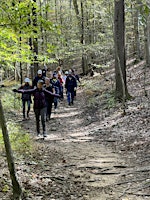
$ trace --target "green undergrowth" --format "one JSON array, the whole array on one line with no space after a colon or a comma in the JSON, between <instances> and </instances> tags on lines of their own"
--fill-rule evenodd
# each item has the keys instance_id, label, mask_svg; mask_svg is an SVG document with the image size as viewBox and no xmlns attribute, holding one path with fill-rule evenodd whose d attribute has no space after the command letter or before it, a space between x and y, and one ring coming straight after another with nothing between
<instances>
[{"instance_id":1,"label":"green undergrowth","mask_svg":"<svg viewBox=\"0 0 150 200\"><path fill-rule=\"evenodd\" d=\"M89 110L90 108L91 110L95 108L96 109L100 108L107 109L112 108L116 106L116 103L114 91L111 90L108 83L108 85L101 84L103 83L101 81L100 83L99 77L95 79L94 78L89 80L84 80L83 85L84 93L86 104Z\"/></svg>"},{"instance_id":2,"label":"green undergrowth","mask_svg":"<svg viewBox=\"0 0 150 200\"><path fill-rule=\"evenodd\" d=\"M18 85L15 85L11 84L11 87L7 87L2 90L1 91L1 98L4 111L5 118L6 124L7 122L7 127L11 144L13 151L20 154L24 154L24 155L32 152L33 148L32 150L33 142L31 137L23 128L22 130L21 124L19 124L15 122L16 116L16 111L21 109L21 95L19 94L14 94L12 90L14 88L18 88ZM3 151L4 151L4 145L2 133L1 128L0 131L0 150Z\"/></svg>"},{"instance_id":3,"label":"green undergrowth","mask_svg":"<svg viewBox=\"0 0 150 200\"><path fill-rule=\"evenodd\" d=\"M2 91L2 102L4 110L6 110L6 112L12 111L12 112L20 109L21 107L21 95L19 94L15 94L17 93L12 92L12 88L10 89L7 88L5 91Z\"/></svg>"},{"instance_id":4,"label":"green undergrowth","mask_svg":"<svg viewBox=\"0 0 150 200\"><path fill-rule=\"evenodd\" d=\"M7 121L7 127L8 131L11 144L12 150L16 152L17 153L22 154L26 155L24 154L30 154L28 153L32 152L32 140L29 134L25 132L25 131L21 129L21 127L13 122L9 121L8 123ZM0 129L0 150L3 151L4 151L4 143L2 133Z\"/></svg>"}]
</instances>

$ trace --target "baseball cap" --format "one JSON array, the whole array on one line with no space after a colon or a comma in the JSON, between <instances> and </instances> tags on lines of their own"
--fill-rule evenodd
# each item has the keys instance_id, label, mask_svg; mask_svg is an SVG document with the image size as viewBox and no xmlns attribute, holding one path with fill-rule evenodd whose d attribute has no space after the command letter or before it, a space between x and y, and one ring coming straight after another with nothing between
<instances>
[{"instance_id":1,"label":"baseball cap","mask_svg":"<svg viewBox=\"0 0 150 200\"><path fill-rule=\"evenodd\" d=\"M37 73L42 75L42 70L38 70L38 72Z\"/></svg>"},{"instance_id":2,"label":"baseball cap","mask_svg":"<svg viewBox=\"0 0 150 200\"><path fill-rule=\"evenodd\" d=\"M30 81L30 79L29 78L25 78L24 82L25 82L29 83Z\"/></svg>"},{"instance_id":3,"label":"baseball cap","mask_svg":"<svg viewBox=\"0 0 150 200\"><path fill-rule=\"evenodd\" d=\"M42 83L43 85L44 81L40 79L39 81L38 79L38 83Z\"/></svg>"}]
</instances>

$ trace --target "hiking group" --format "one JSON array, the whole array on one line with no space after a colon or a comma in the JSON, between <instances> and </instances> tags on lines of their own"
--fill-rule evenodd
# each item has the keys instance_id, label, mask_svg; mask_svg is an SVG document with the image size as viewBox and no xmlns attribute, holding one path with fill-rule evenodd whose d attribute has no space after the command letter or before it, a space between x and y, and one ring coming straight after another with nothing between
<instances>
[{"instance_id":1,"label":"hiking group","mask_svg":"<svg viewBox=\"0 0 150 200\"><path fill-rule=\"evenodd\" d=\"M69 106L73 105L74 101L75 96L76 98L77 81L80 82L79 76L75 74L74 70L71 69L67 71L63 72L59 66L55 71L51 72L49 68L46 71L45 67L42 71L40 68L37 72L37 76L36 76L33 81L31 86L30 83L30 79L27 77L25 78L24 83L21 87L17 89L13 89L13 91L18 93L22 93L22 102L23 120L30 119L29 114L31 106L32 100L32 95L33 97L33 109L35 114L36 124L36 132L37 136L40 136L40 120L42 125L43 137L47 137L46 126L46 121L50 121L53 106L54 104L54 112L55 114L58 107L58 103L64 99L64 92L66 92L67 100ZM26 104L27 106L27 112L26 109Z\"/></svg>"}]
</instances>

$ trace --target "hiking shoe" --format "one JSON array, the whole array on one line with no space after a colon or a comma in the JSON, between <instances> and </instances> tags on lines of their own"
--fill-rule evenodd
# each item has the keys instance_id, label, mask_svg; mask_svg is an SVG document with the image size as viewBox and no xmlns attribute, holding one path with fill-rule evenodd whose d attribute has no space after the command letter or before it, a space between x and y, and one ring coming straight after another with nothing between
<instances>
[{"instance_id":1,"label":"hiking shoe","mask_svg":"<svg viewBox=\"0 0 150 200\"><path fill-rule=\"evenodd\" d=\"M22 120L22 121L26 121L27 120L24 116Z\"/></svg>"},{"instance_id":2,"label":"hiking shoe","mask_svg":"<svg viewBox=\"0 0 150 200\"><path fill-rule=\"evenodd\" d=\"M40 137L40 133L37 133L37 137Z\"/></svg>"},{"instance_id":3,"label":"hiking shoe","mask_svg":"<svg viewBox=\"0 0 150 200\"><path fill-rule=\"evenodd\" d=\"M45 132L43 132L43 137L47 137L47 133Z\"/></svg>"},{"instance_id":4,"label":"hiking shoe","mask_svg":"<svg viewBox=\"0 0 150 200\"><path fill-rule=\"evenodd\" d=\"M57 111L57 110L55 107L54 112L55 115Z\"/></svg>"}]
</instances>

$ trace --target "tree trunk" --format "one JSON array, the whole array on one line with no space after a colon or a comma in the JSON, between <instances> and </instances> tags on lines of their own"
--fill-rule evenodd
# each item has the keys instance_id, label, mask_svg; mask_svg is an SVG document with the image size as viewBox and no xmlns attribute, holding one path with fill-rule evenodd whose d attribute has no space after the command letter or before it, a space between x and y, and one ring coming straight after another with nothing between
<instances>
[{"instance_id":1,"label":"tree trunk","mask_svg":"<svg viewBox=\"0 0 150 200\"><path fill-rule=\"evenodd\" d=\"M146 62L146 66L149 67L150 67L150 14L147 19L147 21L146 26L144 31L145 33L145 49L146 53L145 51Z\"/></svg>"},{"instance_id":2,"label":"tree trunk","mask_svg":"<svg viewBox=\"0 0 150 200\"><path fill-rule=\"evenodd\" d=\"M34 65L33 63L34 67L34 72L35 76L37 74L38 66L38 42L37 29L36 31L37 27L37 15L36 6L35 8L34 4L36 4L36 0L33 0L34 3L33 6L32 12L33 16L33 24L34 28L33 32L35 33L35 37L33 39L33 45L34 59Z\"/></svg>"},{"instance_id":3,"label":"tree trunk","mask_svg":"<svg viewBox=\"0 0 150 200\"><path fill-rule=\"evenodd\" d=\"M58 20L57 5L57 0L55 0L55 14L56 24Z\"/></svg>"},{"instance_id":4,"label":"tree trunk","mask_svg":"<svg viewBox=\"0 0 150 200\"><path fill-rule=\"evenodd\" d=\"M141 57L140 42L139 27L139 19L138 21L139 17L139 11L136 7L136 10L134 16L134 36L135 40L134 45L135 52L136 60L139 61Z\"/></svg>"},{"instance_id":5,"label":"tree trunk","mask_svg":"<svg viewBox=\"0 0 150 200\"><path fill-rule=\"evenodd\" d=\"M23 72L22 67L22 63L21 60L19 64L20 66L20 82L21 86L23 82L23 74L22 70ZM21 35L19 40L20 40L20 54L21 54L21 42L22 40ZM21 34L21 30L20 33ZM20 56L21 56L21 55L20 55Z\"/></svg>"},{"instance_id":6,"label":"tree trunk","mask_svg":"<svg viewBox=\"0 0 150 200\"><path fill-rule=\"evenodd\" d=\"M115 65L116 91L116 98L120 100L123 100L125 94L126 98L128 95L128 93L126 81L126 67L125 48L125 23L124 4L124 0L115 0L115 5L114 24L114 33L115 51Z\"/></svg>"},{"instance_id":7,"label":"tree trunk","mask_svg":"<svg viewBox=\"0 0 150 200\"><path fill-rule=\"evenodd\" d=\"M81 0L81 38L82 50L83 48L82 53L82 66L83 74L86 74L87 71L86 66L86 58L84 54L84 49L85 39L84 32L85 32L84 28L85 30L84 25L84 10L83 1Z\"/></svg>"},{"instance_id":8,"label":"tree trunk","mask_svg":"<svg viewBox=\"0 0 150 200\"><path fill-rule=\"evenodd\" d=\"M7 160L9 172L10 172L10 177L12 182L13 194L13 199L16 200L20 200L21 198L22 191L19 183L16 176L15 168L12 152L10 143L9 139L9 135L7 129L4 113L1 101L0 99L0 123L2 130L3 136L5 147Z\"/></svg>"},{"instance_id":9,"label":"tree trunk","mask_svg":"<svg viewBox=\"0 0 150 200\"><path fill-rule=\"evenodd\" d=\"M44 49L44 34L43 30L44 32L42 21L40 24L41 38L41 48L42 54L43 56L45 52L44 51L45 47ZM39 1L40 7L40 14L41 20L43 16L42 7L42 1L41 0Z\"/></svg>"}]
</instances>

